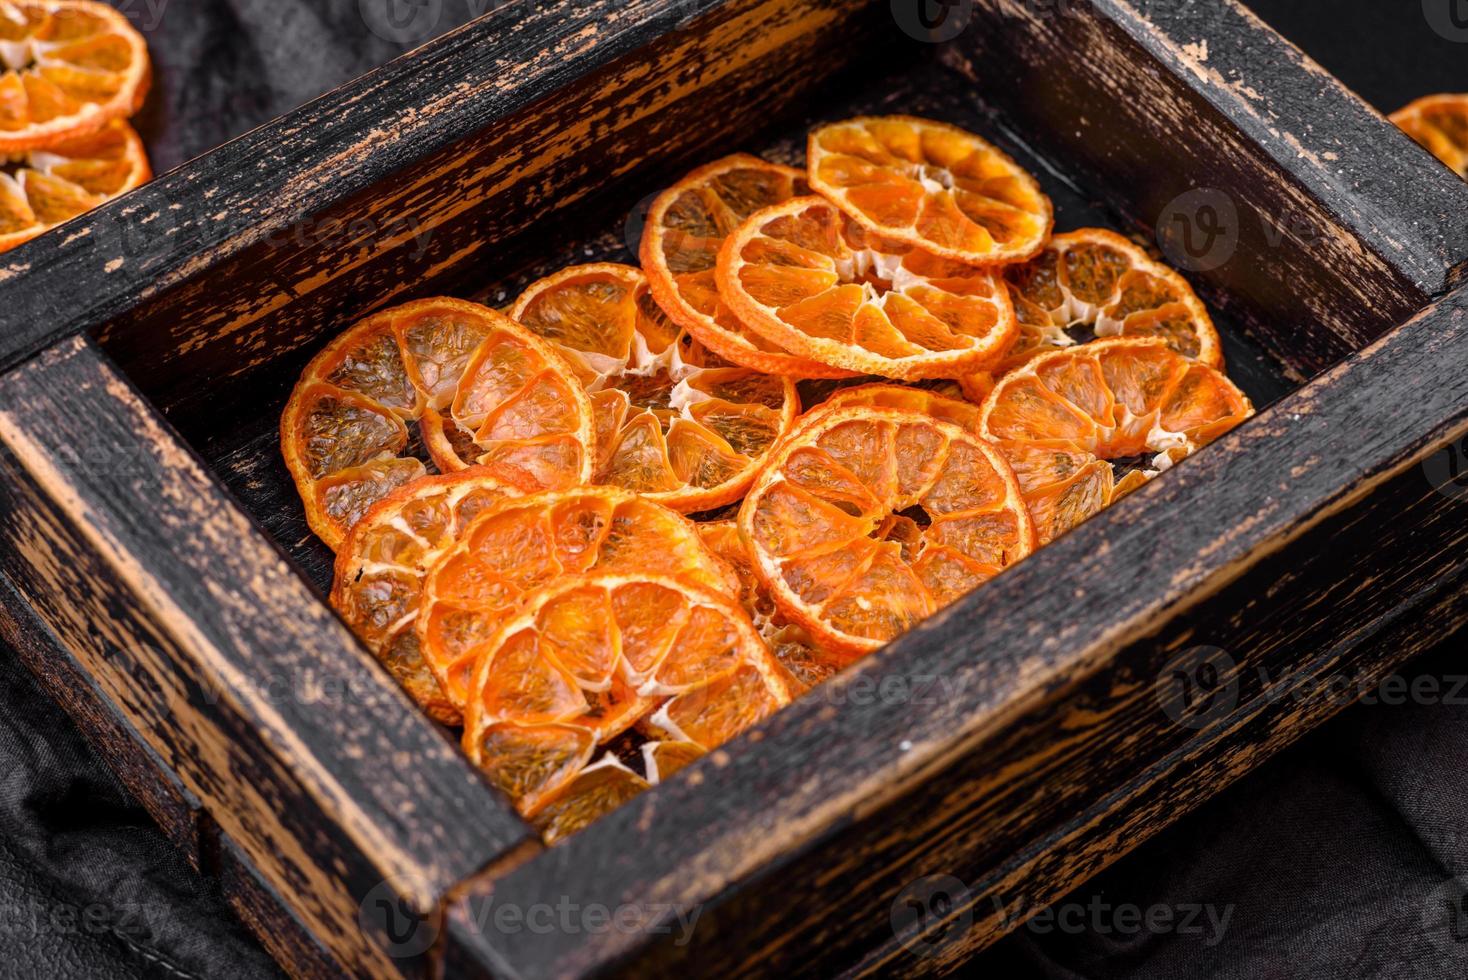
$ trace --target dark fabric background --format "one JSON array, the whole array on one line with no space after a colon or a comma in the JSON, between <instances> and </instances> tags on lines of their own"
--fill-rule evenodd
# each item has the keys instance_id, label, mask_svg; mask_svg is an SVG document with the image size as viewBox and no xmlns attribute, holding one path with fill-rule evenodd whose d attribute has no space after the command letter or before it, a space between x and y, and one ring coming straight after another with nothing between
<instances>
[{"instance_id":1,"label":"dark fabric background","mask_svg":"<svg viewBox=\"0 0 1468 980\"><path fill-rule=\"evenodd\" d=\"M1401 704L1356 705L1068 898L973 963L973 973L1003 978L1279 978L1324 977L1443 978L1468 976L1468 936L1457 876L1468 882L1468 850L1463 815L1468 795L1468 691L1454 692L1455 678L1466 673L1459 636L1403 673L1439 679L1438 691ZM275 975L275 967L158 832L8 650L0 652L0 975L20 977L258 977ZM156 67L155 91L139 122L160 173L353 77L483 9L486 0L415 0L408 22L389 23L384 0L112 0L148 33ZM1255 9L1385 111L1430 91L1468 89L1468 46L1435 33L1417 0L1252 0ZM1129 908L1167 911L1175 925L1138 930ZM1194 926L1180 923L1202 909Z\"/></svg>"}]
</instances>

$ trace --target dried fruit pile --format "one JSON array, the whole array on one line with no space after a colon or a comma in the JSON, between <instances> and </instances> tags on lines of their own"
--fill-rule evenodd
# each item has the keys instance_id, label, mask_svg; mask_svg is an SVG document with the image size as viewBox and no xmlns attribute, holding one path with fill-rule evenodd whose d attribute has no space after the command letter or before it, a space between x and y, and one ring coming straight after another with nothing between
<instances>
[{"instance_id":1,"label":"dried fruit pile","mask_svg":"<svg viewBox=\"0 0 1468 980\"><path fill-rule=\"evenodd\" d=\"M140 138L126 121L142 107L151 79L150 63L144 39L117 9L95 0L0 0L0 155L5 158L0 169L0 251L8 250L148 180L152 175Z\"/></svg>"},{"instance_id":2,"label":"dried fruit pile","mask_svg":"<svg viewBox=\"0 0 1468 980\"><path fill-rule=\"evenodd\" d=\"M428 299L377 313L338 336L307 366L281 421L283 450L314 531L338 552L332 603L408 692L436 719L462 728L465 751L552 843L758 722L801 693L983 583L1248 417L1252 406L1223 373L1219 341L1208 314L1184 279L1117 234L1092 228L1051 236L1052 206L1032 177L983 139L942 123L891 116L828 124L810 134L807 172L737 154L694 171L651 204L637 267L605 263L572 267L532 284L504 314L460 299ZM845 387L801 414L797 380L881 377Z\"/></svg>"}]
</instances>

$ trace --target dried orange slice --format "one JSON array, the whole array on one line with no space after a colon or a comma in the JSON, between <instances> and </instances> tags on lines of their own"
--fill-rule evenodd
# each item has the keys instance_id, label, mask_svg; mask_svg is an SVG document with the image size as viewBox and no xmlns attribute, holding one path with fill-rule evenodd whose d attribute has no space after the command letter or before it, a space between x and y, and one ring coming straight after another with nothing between
<instances>
[{"instance_id":1,"label":"dried orange slice","mask_svg":"<svg viewBox=\"0 0 1468 980\"><path fill-rule=\"evenodd\" d=\"M1468 179L1468 93L1432 95L1416 100L1388 117L1417 142L1426 148L1461 177Z\"/></svg>"},{"instance_id":2,"label":"dried orange slice","mask_svg":"<svg viewBox=\"0 0 1468 980\"><path fill-rule=\"evenodd\" d=\"M644 770L650 784L657 785L688 766L706 754L705 749L691 742L666 741L645 742L641 748Z\"/></svg>"},{"instance_id":3,"label":"dried orange slice","mask_svg":"<svg viewBox=\"0 0 1468 980\"><path fill-rule=\"evenodd\" d=\"M838 390L810 414L857 406L892 408L923 413L954 424L975 435L979 432L981 413L978 405L926 389L894 384L872 383Z\"/></svg>"},{"instance_id":4,"label":"dried orange slice","mask_svg":"<svg viewBox=\"0 0 1468 980\"><path fill-rule=\"evenodd\" d=\"M425 473L423 462L403 455L410 438L405 422L432 417L438 437L426 433L427 448L440 471L453 471L467 465L458 455L472 446L470 461L488 466L496 478L527 490L568 487L587 482L592 472L593 417L591 405L569 366L551 345L494 310L462 300L439 298L413 302L375 314L348 329L311 360L293 392L281 421L282 452L303 500L312 531L336 550L349 529L375 501Z\"/></svg>"},{"instance_id":5,"label":"dried orange slice","mask_svg":"<svg viewBox=\"0 0 1468 980\"><path fill-rule=\"evenodd\" d=\"M704 346L733 363L769 373L800 378L833 378L849 376L847 372L786 352L746 327L721 299L715 283L715 267L719 249L728 235L754 211L809 193L802 171L768 162L746 154L734 154L697 169L660 194L649 207L640 247L640 263L646 272L657 304Z\"/></svg>"},{"instance_id":6,"label":"dried orange slice","mask_svg":"<svg viewBox=\"0 0 1468 980\"><path fill-rule=\"evenodd\" d=\"M598 460L593 481L628 488L681 512L707 511L741 498L772 443L789 429L800 407L793 380L721 362L670 321L653 300L643 271L627 265L601 263L570 267L531 285L510 309L510 317L558 346L587 388L596 416Z\"/></svg>"},{"instance_id":7,"label":"dried orange slice","mask_svg":"<svg viewBox=\"0 0 1468 980\"><path fill-rule=\"evenodd\" d=\"M740 582L740 602L781 666L787 671L787 685L792 696L798 696L832 676L851 661L851 655L826 652L804 627L792 622L784 615L755 572L751 553L745 545L735 522L731 520L698 524L699 534L710 550L733 569Z\"/></svg>"},{"instance_id":8,"label":"dried orange slice","mask_svg":"<svg viewBox=\"0 0 1468 980\"><path fill-rule=\"evenodd\" d=\"M89 0L3 0L0 4L0 55L5 71L0 77L0 154L15 154L96 131L112 120L129 117L142 107L152 76L145 40L121 13L106 4Z\"/></svg>"},{"instance_id":9,"label":"dried orange slice","mask_svg":"<svg viewBox=\"0 0 1468 980\"><path fill-rule=\"evenodd\" d=\"M983 433L998 443L1013 464L1042 544L1047 543L1248 418L1254 412L1248 398L1221 372L1180 355L1156 338L1114 338L1040 355L1001 378L983 406Z\"/></svg>"},{"instance_id":10,"label":"dried orange slice","mask_svg":"<svg viewBox=\"0 0 1468 980\"><path fill-rule=\"evenodd\" d=\"M399 683L430 716L450 726L462 723L459 709L446 698L439 683L423 659L415 626L426 572L454 542L473 517L497 501L522 494L518 488L499 479L489 469L474 467L448 475L421 477L374 504L348 534L335 561L335 577L329 600L349 626Z\"/></svg>"},{"instance_id":11,"label":"dried orange slice","mask_svg":"<svg viewBox=\"0 0 1468 980\"><path fill-rule=\"evenodd\" d=\"M1000 370L1010 368L1037 354L1097 338L1119 336L1160 338L1182 355L1218 369L1224 365L1219 336L1206 309L1185 279L1119 234L1104 229L1090 228L1056 235L1039 255L1025 263L1006 267L1003 273L1012 293L1020 334Z\"/></svg>"},{"instance_id":12,"label":"dried orange slice","mask_svg":"<svg viewBox=\"0 0 1468 980\"><path fill-rule=\"evenodd\" d=\"M8 250L117 196L138 187L151 178L151 171L141 139L127 122L115 119L96 132L60 140L43 148L17 154L0 168L0 251Z\"/></svg>"},{"instance_id":13,"label":"dried orange slice","mask_svg":"<svg viewBox=\"0 0 1468 980\"><path fill-rule=\"evenodd\" d=\"M908 116L861 117L817 127L809 135L808 164L810 186L872 232L956 261L979 265L1013 262L1033 256L1050 236L1054 207L1033 178L1004 153L980 137L952 125Z\"/></svg>"},{"instance_id":14,"label":"dried orange slice","mask_svg":"<svg viewBox=\"0 0 1468 980\"><path fill-rule=\"evenodd\" d=\"M861 406L812 411L776 449L743 504L737 522L753 556L755 571L787 616L807 629L827 649L856 654L870 652L1029 554L1035 546L1034 533L1014 472L996 447L955 425L912 410Z\"/></svg>"},{"instance_id":15,"label":"dried orange slice","mask_svg":"<svg viewBox=\"0 0 1468 980\"><path fill-rule=\"evenodd\" d=\"M959 376L999 361L1015 338L1017 326L1009 293L991 270L970 266L871 234L821 197L802 197L757 212L729 236L719 255L717 274L720 293L743 322L786 349L848 370L902 379Z\"/></svg>"},{"instance_id":16,"label":"dried orange slice","mask_svg":"<svg viewBox=\"0 0 1468 980\"><path fill-rule=\"evenodd\" d=\"M650 783L623 764L614 755L609 754L581 771L566 789L536 813L533 822L547 845L553 845L578 832L648 788Z\"/></svg>"},{"instance_id":17,"label":"dried orange slice","mask_svg":"<svg viewBox=\"0 0 1468 980\"><path fill-rule=\"evenodd\" d=\"M734 601L679 578L648 574L594 573L562 577L526 596L478 648L466 711L464 749L495 783L536 799L556 792L549 782L525 790L524 751L515 742L515 727L539 726L531 735L538 738L548 724L586 731L596 743L605 743L658 708L653 727L706 750L717 746L790 701L776 664L747 616ZM554 782L566 779L566 764L540 767ZM577 803L577 808L593 806L590 800Z\"/></svg>"},{"instance_id":18,"label":"dried orange slice","mask_svg":"<svg viewBox=\"0 0 1468 980\"><path fill-rule=\"evenodd\" d=\"M547 586L566 577L592 571L663 574L733 596L739 586L733 571L704 547L693 524L674 511L628 491L609 487L586 487L565 491L541 493L496 504L478 516L429 572L416 625L424 657L453 705L465 704L476 647L490 637L526 592Z\"/></svg>"}]
</instances>

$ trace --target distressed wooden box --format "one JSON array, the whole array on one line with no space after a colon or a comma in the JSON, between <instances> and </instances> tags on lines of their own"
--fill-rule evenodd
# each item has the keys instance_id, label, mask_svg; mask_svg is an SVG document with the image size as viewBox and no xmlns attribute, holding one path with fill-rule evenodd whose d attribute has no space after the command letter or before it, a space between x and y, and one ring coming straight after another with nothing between
<instances>
[{"instance_id":1,"label":"distressed wooden box","mask_svg":"<svg viewBox=\"0 0 1468 980\"><path fill-rule=\"evenodd\" d=\"M1343 706L1342 698L1262 697L1259 677L1370 682L1468 617L1468 491L1454 482L1468 430L1468 294L1456 289L1468 258L1468 188L1233 1L568 0L503 8L4 257L0 283L0 546L2 631L203 873L212 876L282 964L297 975L505 976L943 973ZM638 204L690 165L738 148L792 160L811 121L882 109L932 115L977 129L1014 151L1056 198L1060 229L1098 222L1154 235L1219 313L1234 375L1265 409L1251 422L706 760L549 851L436 728L419 714L323 603L328 557L309 535L274 442L276 421L296 371L342 324L380 306L438 292L496 300L544 269L593 256L626 259Z\"/></svg>"}]
</instances>

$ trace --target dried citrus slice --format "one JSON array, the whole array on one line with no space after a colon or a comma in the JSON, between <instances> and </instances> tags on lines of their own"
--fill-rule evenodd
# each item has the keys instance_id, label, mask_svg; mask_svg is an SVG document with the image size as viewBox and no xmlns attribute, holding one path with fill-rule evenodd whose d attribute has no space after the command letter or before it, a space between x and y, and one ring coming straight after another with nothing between
<instances>
[{"instance_id":1,"label":"dried citrus slice","mask_svg":"<svg viewBox=\"0 0 1468 980\"><path fill-rule=\"evenodd\" d=\"M1468 179L1468 93L1434 95L1421 98L1392 114L1389 119L1463 178Z\"/></svg>"},{"instance_id":2,"label":"dried citrus slice","mask_svg":"<svg viewBox=\"0 0 1468 980\"><path fill-rule=\"evenodd\" d=\"M609 487L585 487L572 490L541 493L496 504L478 516L429 572L416 625L423 654L453 704L465 704L476 647L488 638L527 592L588 571L664 574L733 596L739 586L733 571L704 547L693 524L674 511L628 491Z\"/></svg>"},{"instance_id":3,"label":"dried citrus slice","mask_svg":"<svg viewBox=\"0 0 1468 980\"><path fill-rule=\"evenodd\" d=\"M959 398L951 397L926 389L894 384L874 383L842 389L834 393L811 413L855 406L885 407L919 412L950 422L971 433L978 434L981 414L979 406Z\"/></svg>"},{"instance_id":4,"label":"dried citrus slice","mask_svg":"<svg viewBox=\"0 0 1468 980\"><path fill-rule=\"evenodd\" d=\"M641 748L644 770L650 784L657 785L705 755L706 751L702 747L690 742L670 741L644 742Z\"/></svg>"},{"instance_id":5,"label":"dried citrus slice","mask_svg":"<svg viewBox=\"0 0 1468 980\"><path fill-rule=\"evenodd\" d=\"M430 716L448 725L462 724L459 709L448 700L422 655L414 627L427 571L454 542L473 517L492 504L521 493L517 487L495 477L490 469L474 467L448 475L426 476L411 482L374 504L348 534L336 559L334 581L329 600L358 637Z\"/></svg>"},{"instance_id":6,"label":"dried citrus slice","mask_svg":"<svg viewBox=\"0 0 1468 980\"><path fill-rule=\"evenodd\" d=\"M565 576L524 596L519 605L477 649L463 738L466 751L501 787L513 783L503 773L524 773L522 742L514 741L513 727L554 725L588 732L597 743L605 743L661 705L657 727L706 750L715 747L790 701L776 664L748 618L734 601L679 578L649 574L595 573ZM539 767L556 781L564 778L566 763ZM567 751L558 757L574 763L579 754ZM538 792L553 792L546 783L531 787ZM589 799L575 807L595 808Z\"/></svg>"},{"instance_id":7,"label":"dried citrus slice","mask_svg":"<svg viewBox=\"0 0 1468 980\"><path fill-rule=\"evenodd\" d=\"M610 812L648 788L651 784L628 768L613 755L608 754L578 774L566 789L536 813L533 822L547 845L553 845L580 831L605 814Z\"/></svg>"},{"instance_id":8,"label":"dried citrus slice","mask_svg":"<svg viewBox=\"0 0 1468 980\"><path fill-rule=\"evenodd\" d=\"M800 408L793 380L721 362L670 321L653 300L643 271L631 266L603 263L569 267L530 286L510 309L510 317L561 348L589 392L596 415L598 460L593 481L631 489L683 513L709 510L741 498L773 441L788 430Z\"/></svg>"},{"instance_id":9,"label":"dried citrus slice","mask_svg":"<svg viewBox=\"0 0 1468 980\"><path fill-rule=\"evenodd\" d=\"M859 654L873 650L1033 551L1035 535L1014 474L997 448L954 424L911 410L861 406L812 411L776 449L743 504L737 521L752 554L756 572L787 616L804 626L827 649Z\"/></svg>"},{"instance_id":10,"label":"dried citrus slice","mask_svg":"<svg viewBox=\"0 0 1468 980\"><path fill-rule=\"evenodd\" d=\"M754 211L809 193L802 171L768 162L746 154L735 154L699 168L659 195L651 205L645 222L639 257L658 305L708 349L735 363L768 373L801 378L832 378L849 376L847 372L786 352L746 327L721 299L714 280L717 255L726 237Z\"/></svg>"},{"instance_id":11,"label":"dried citrus slice","mask_svg":"<svg viewBox=\"0 0 1468 980\"><path fill-rule=\"evenodd\" d=\"M95 132L62 140L43 148L19 153L0 166L0 251L8 250L121 194L138 187L151 178L151 171L140 137L124 120L114 120Z\"/></svg>"},{"instance_id":12,"label":"dried citrus slice","mask_svg":"<svg viewBox=\"0 0 1468 980\"><path fill-rule=\"evenodd\" d=\"M717 274L720 293L743 322L786 349L853 371L903 379L953 377L984 368L1002 358L1018 330L1009 293L991 270L970 266L871 234L821 197L803 197L755 213L730 236L720 252Z\"/></svg>"},{"instance_id":13,"label":"dried citrus slice","mask_svg":"<svg viewBox=\"0 0 1468 980\"><path fill-rule=\"evenodd\" d=\"M984 434L998 443L1013 464L1042 544L1047 543L1252 415L1250 400L1221 372L1180 355L1156 338L1114 338L1040 355L1001 378L982 408Z\"/></svg>"},{"instance_id":14,"label":"dried citrus slice","mask_svg":"<svg viewBox=\"0 0 1468 980\"><path fill-rule=\"evenodd\" d=\"M952 125L908 116L861 117L818 127L808 136L809 185L872 232L956 261L980 265L1011 262L1034 256L1050 234L1054 208L1033 178L1004 153L980 137Z\"/></svg>"},{"instance_id":15,"label":"dried citrus slice","mask_svg":"<svg viewBox=\"0 0 1468 980\"><path fill-rule=\"evenodd\" d=\"M89 0L3 0L0 4L0 55L5 71L0 77L0 153L11 154L46 146L100 129L112 120L129 117L142 107L152 76L145 40L121 13L106 4Z\"/></svg>"},{"instance_id":16,"label":"dried citrus slice","mask_svg":"<svg viewBox=\"0 0 1468 980\"><path fill-rule=\"evenodd\" d=\"M1202 302L1179 273L1154 260L1125 237L1104 229L1090 228L1056 235L1039 255L1027 262L1006 267L1003 273L1012 293L1020 334L1001 369L1011 367L1037 354L1101 337L1158 337L1182 355L1218 369L1224 365L1219 336Z\"/></svg>"},{"instance_id":17,"label":"dried citrus slice","mask_svg":"<svg viewBox=\"0 0 1468 980\"><path fill-rule=\"evenodd\" d=\"M792 622L784 615L754 571L751 553L745 545L735 522L731 520L698 524L699 534L711 551L732 567L740 582L740 601L777 660L787 672L787 685L792 696L798 696L832 676L853 659L849 654L827 652L802 626Z\"/></svg>"},{"instance_id":18,"label":"dried citrus slice","mask_svg":"<svg viewBox=\"0 0 1468 980\"><path fill-rule=\"evenodd\" d=\"M413 302L375 314L343 332L310 362L293 392L281 421L282 452L303 500L311 529L334 550L370 505L426 471L420 460L403 456L410 440L406 423L432 414L439 437L424 439L435 464L444 472L464 467L454 448L473 446L471 461L488 466L496 478L527 490L568 487L588 481L592 470L593 418L591 405L569 366L551 345L494 310L462 300L439 298Z\"/></svg>"}]
</instances>

